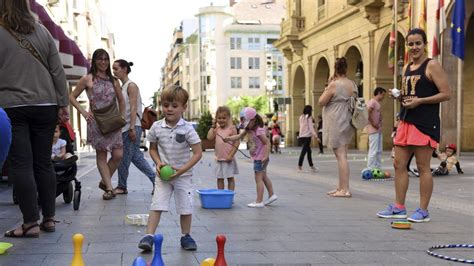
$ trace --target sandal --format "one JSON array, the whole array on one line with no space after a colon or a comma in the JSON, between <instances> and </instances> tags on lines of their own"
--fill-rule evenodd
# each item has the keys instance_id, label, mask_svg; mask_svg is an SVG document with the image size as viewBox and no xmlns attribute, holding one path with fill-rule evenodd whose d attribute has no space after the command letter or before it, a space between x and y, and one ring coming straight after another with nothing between
<instances>
[{"instance_id":1,"label":"sandal","mask_svg":"<svg viewBox=\"0 0 474 266\"><path fill-rule=\"evenodd\" d=\"M113 191L113 193L117 195L120 194L128 194L128 192L127 188L125 188L117 186Z\"/></svg>"},{"instance_id":2,"label":"sandal","mask_svg":"<svg viewBox=\"0 0 474 266\"><path fill-rule=\"evenodd\" d=\"M107 192L107 186L101 181L100 180L98 187L105 192Z\"/></svg>"},{"instance_id":3,"label":"sandal","mask_svg":"<svg viewBox=\"0 0 474 266\"><path fill-rule=\"evenodd\" d=\"M51 218L47 218L42 221L39 226L40 228L40 230L47 232L55 232L55 224L60 222ZM48 227L47 223L52 223L52 225L49 225Z\"/></svg>"},{"instance_id":4,"label":"sandal","mask_svg":"<svg viewBox=\"0 0 474 266\"><path fill-rule=\"evenodd\" d=\"M27 227L26 228L24 224L22 224L22 234L20 235L15 234L15 230L17 229L10 230L6 232L5 232L4 236L6 237L15 238L38 238L39 236L39 232L35 233L32 233L28 234L28 233L31 229L40 226L36 223Z\"/></svg>"},{"instance_id":5,"label":"sandal","mask_svg":"<svg viewBox=\"0 0 474 266\"><path fill-rule=\"evenodd\" d=\"M347 192L342 191L338 191L334 193L329 196L336 197L350 198L352 196L350 192L346 191Z\"/></svg>"},{"instance_id":6,"label":"sandal","mask_svg":"<svg viewBox=\"0 0 474 266\"><path fill-rule=\"evenodd\" d=\"M112 190L106 190L106 191L103 195L103 200L110 200L116 197L115 196L115 195Z\"/></svg>"},{"instance_id":7,"label":"sandal","mask_svg":"<svg viewBox=\"0 0 474 266\"><path fill-rule=\"evenodd\" d=\"M339 189L333 189L335 190L328 191L326 194L328 195L332 195L340 191Z\"/></svg>"}]
</instances>

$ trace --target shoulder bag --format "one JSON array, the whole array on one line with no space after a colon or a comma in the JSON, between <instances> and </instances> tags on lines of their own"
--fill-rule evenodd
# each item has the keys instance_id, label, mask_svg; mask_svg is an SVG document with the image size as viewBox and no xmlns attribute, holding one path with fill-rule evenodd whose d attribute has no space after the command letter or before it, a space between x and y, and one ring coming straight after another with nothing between
<instances>
[{"instance_id":1,"label":"shoulder bag","mask_svg":"<svg viewBox=\"0 0 474 266\"><path fill-rule=\"evenodd\" d=\"M122 116L119 111L115 98L112 103L102 108L96 109L91 109L94 116L96 122L102 134L105 135L118 130L122 128L122 127L126 125L126 121Z\"/></svg>"},{"instance_id":2,"label":"shoulder bag","mask_svg":"<svg viewBox=\"0 0 474 266\"><path fill-rule=\"evenodd\" d=\"M49 72L49 68L46 64L42 59L38 52L27 38L19 34L8 27L2 25L18 42L20 47L21 47L28 50Z\"/></svg>"},{"instance_id":3,"label":"shoulder bag","mask_svg":"<svg viewBox=\"0 0 474 266\"><path fill-rule=\"evenodd\" d=\"M362 129L367 125L368 121L368 111L363 97L358 97L358 95L357 90L354 91L356 95L349 98L349 110L352 114L351 123L352 126L357 129ZM354 83L355 88L357 88L355 84Z\"/></svg>"}]
</instances>

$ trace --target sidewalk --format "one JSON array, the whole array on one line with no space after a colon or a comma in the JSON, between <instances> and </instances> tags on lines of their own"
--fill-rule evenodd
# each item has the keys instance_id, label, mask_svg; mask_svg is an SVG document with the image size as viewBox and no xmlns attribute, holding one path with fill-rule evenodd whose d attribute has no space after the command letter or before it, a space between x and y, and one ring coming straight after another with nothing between
<instances>
[{"instance_id":1,"label":"sidewalk","mask_svg":"<svg viewBox=\"0 0 474 266\"><path fill-rule=\"evenodd\" d=\"M224 234L227 238L225 254L228 265L286 265L347 264L449 265L453 263L427 255L425 250L436 244L474 244L474 154L465 153L459 158L465 174L435 177L435 187L430 206L431 223L413 224L411 230L398 230L390 228L390 220L376 218L375 213L393 200L394 190L394 181L364 182L359 176L366 163L366 154L355 150L350 152L351 184L352 199L332 198L325 193L337 185L337 166L335 157L326 150L326 154L318 156L313 148L313 160L319 169L319 173L295 172L300 148L284 148L282 154L272 154L268 172L279 198L273 205L262 209L253 209L245 206L255 199L255 184L251 161L237 152L240 173L236 179L236 193L232 209L218 210L202 209L198 195L194 195L195 212L193 218L192 236L197 241L198 250L194 252L183 251L178 241L180 237L179 216L175 214L173 199L170 214L164 214L157 232L164 235L162 252L165 265L199 265L203 259L216 256L216 234ZM99 174L95 165L95 153L80 153L78 175L82 184L82 196L80 209L73 212L72 205L64 204L61 195L57 199L57 230L53 233L42 233L38 239L11 239L0 236L0 241L15 244L6 255L0 255L0 265L69 265L72 259L72 235L77 232L85 235L83 254L86 265L131 265L136 256L144 256L149 263L154 254L141 254L136 245L144 233L145 227L124 224L125 214L147 213L151 200L152 185L145 176L132 165L130 171L128 195L120 195L112 201L102 201L102 191L98 190ZM11 187L0 183L0 228L1 233L21 223L21 215L17 205L11 203ZM195 189L214 188L216 183L212 175L213 151L206 151L194 171ZM410 213L418 206L418 178L411 177L406 206ZM460 258L473 259L471 250L438 250L439 253ZM393 172L390 156L387 151L384 155L384 169ZM305 160L304 169L309 168ZM117 180L116 174L113 180L115 185Z\"/></svg>"}]
</instances>

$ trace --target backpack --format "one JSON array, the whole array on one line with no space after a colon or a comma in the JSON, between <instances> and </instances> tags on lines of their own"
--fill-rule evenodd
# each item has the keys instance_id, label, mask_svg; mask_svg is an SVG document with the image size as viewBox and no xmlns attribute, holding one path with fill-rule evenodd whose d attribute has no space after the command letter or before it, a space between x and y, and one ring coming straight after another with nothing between
<instances>
[{"instance_id":1,"label":"backpack","mask_svg":"<svg viewBox=\"0 0 474 266\"><path fill-rule=\"evenodd\" d=\"M154 122L157 121L157 112L153 109L151 105L149 106L144 108L141 120L141 127L144 129L150 129Z\"/></svg>"},{"instance_id":2,"label":"backpack","mask_svg":"<svg viewBox=\"0 0 474 266\"><path fill-rule=\"evenodd\" d=\"M349 110L352 114L351 123L352 126L357 129L363 129L368 123L368 112L367 107L364 99L365 98L361 97L354 96L349 98ZM357 94L357 90L355 90L356 96ZM355 85L354 83L355 88L357 88Z\"/></svg>"}]
</instances>

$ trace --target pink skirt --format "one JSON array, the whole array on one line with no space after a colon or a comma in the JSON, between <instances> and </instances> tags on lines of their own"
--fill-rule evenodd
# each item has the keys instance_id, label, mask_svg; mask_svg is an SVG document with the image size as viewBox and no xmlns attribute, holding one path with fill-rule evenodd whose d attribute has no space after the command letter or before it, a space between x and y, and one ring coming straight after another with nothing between
<instances>
[{"instance_id":1,"label":"pink skirt","mask_svg":"<svg viewBox=\"0 0 474 266\"><path fill-rule=\"evenodd\" d=\"M396 135L394 139L394 145L399 146L425 146L429 145L431 147L435 149L437 148L437 142L427 135L418 130L415 125L402 121L398 124Z\"/></svg>"}]
</instances>

